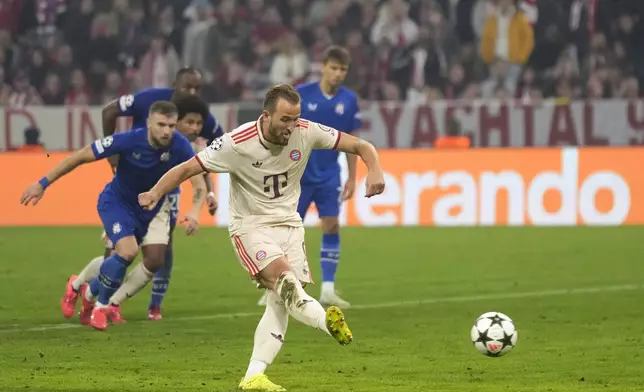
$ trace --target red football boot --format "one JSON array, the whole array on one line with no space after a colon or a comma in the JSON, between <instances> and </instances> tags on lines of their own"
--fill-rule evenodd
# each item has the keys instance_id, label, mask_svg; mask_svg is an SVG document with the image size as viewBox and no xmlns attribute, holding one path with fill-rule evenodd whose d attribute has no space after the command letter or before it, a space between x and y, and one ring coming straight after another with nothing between
<instances>
[{"instance_id":1,"label":"red football boot","mask_svg":"<svg viewBox=\"0 0 644 392\"><path fill-rule=\"evenodd\" d=\"M61 301L61 307L64 318L70 319L75 312L77 303L81 293L83 293L86 287L86 284L82 284L78 292L73 290L72 283L76 280L77 276L72 274L67 281L65 293Z\"/></svg>"},{"instance_id":2,"label":"red football boot","mask_svg":"<svg viewBox=\"0 0 644 392\"><path fill-rule=\"evenodd\" d=\"M107 330L108 326L108 318L109 308L105 307L95 307L92 311L90 321L90 326L98 330L103 330L101 331Z\"/></svg>"},{"instance_id":3,"label":"red football boot","mask_svg":"<svg viewBox=\"0 0 644 392\"><path fill-rule=\"evenodd\" d=\"M122 316L120 310L120 306L111 304L109 307L108 314L108 319L111 323L115 324L126 323L126 321Z\"/></svg>"},{"instance_id":4,"label":"red football boot","mask_svg":"<svg viewBox=\"0 0 644 392\"><path fill-rule=\"evenodd\" d=\"M154 321L158 321L162 320L162 316L160 307L156 306L154 306L148 309L148 320Z\"/></svg>"},{"instance_id":5,"label":"red football boot","mask_svg":"<svg viewBox=\"0 0 644 392\"><path fill-rule=\"evenodd\" d=\"M84 325L89 326L91 322L92 312L94 308L95 301L86 300L85 293L90 288L86 288L79 293L82 299L81 305L81 309L79 315L80 324Z\"/></svg>"}]
</instances>

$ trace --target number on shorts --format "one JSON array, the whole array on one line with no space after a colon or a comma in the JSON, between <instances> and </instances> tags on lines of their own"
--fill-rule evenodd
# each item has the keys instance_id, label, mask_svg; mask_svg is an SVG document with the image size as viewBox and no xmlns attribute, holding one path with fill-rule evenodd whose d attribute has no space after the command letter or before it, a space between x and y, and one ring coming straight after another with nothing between
<instances>
[{"instance_id":1,"label":"number on shorts","mask_svg":"<svg viewBox=\"0 0 644 392\"><path fill-rule=\"evenodd\" d=\"M170 208L172 216L176 217L178 214L178 209L179 195L175 194L173 194L167 196L170 203Z\"/></svg>"}]
</instances>

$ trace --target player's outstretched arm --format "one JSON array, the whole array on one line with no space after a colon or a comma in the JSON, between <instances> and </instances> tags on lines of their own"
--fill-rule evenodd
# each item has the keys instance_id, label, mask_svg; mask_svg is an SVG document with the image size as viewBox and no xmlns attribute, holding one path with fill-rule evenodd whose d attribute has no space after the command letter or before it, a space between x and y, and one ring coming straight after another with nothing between
<instances>
[{"instance_id":1,"label":"player's outstretched arm","mask_svg":"<svg viewBox=\"0 0 644 392\"><path fill-rule=\"evenodd\" d=\"M45 189L50 185L82 164L91 162L97 160L91 146L88 146L76 151L59 163L42 178L37 182L31 185L26 189L21 198L21 204L27 205L32 201L32 205L36 205L41 198L43 197Z\"/></svg>"},{"instance_id":2,"label":"player's outstretched arm","mask_svg":"<svg viewBox=\"0 0 644 392\"><path fill-rule=\"evenodd\" d=\"M193 158L175 167L166 173L150 191L139 195L139 204L146 209L152 209L156 204L166 193L175 188L180 184L187 179L205 172L221 173L230 172L232 168L229 163L234 159L235 151L231 148L232 144L230 137L225 135L213 141L209 147L201 151Z\"/></svg>"},{"instance_id":3,"label":"player's outstretched arm","mask_svg":"<svg viewBox=\"0 0 644 392\"><path fill-rule=\"evenodd\" d=\"M178 187L181 183L190 178L204 172L203 168L196 158L193 158L179 165L174 167L165 174L150 191L139 194L139 204L146 209L153 209L159 200L170 191Z\"/></svg>"},{"instance_id":4,"label":"player's outstretched arm","mask_svg":"<svg viewBox=\"0 0 644 392\"><path fill-rule=\"evenodd\" d=\"M199 226L199 215L206 199L206 183L204 177L200 175L190 176L190 179L193 191L192 208L190 212L182 219L182 223L187 223L186 232L187 235L195 234L198 230Z\"/></svg>"},{"instance_id":5,"label":"player's outstretched arm","mask_svg":"<svg viewBox=\"0 0 644 392\"><path fill-rule=\"evenodd\" d=\"M357 168L357 156L354 154L347 153L349 154L345 154L347 163L348 173L348 178L345 184L342 197L343 200L349 200L353 195L355 191L356 176Z\"/></svg>"},{"instance_id":6,"label":"player's outstretched arm","mask_svg":"<svg viewBox=\"0 0 644 392\"><path fill-rule=\"evenodd\" d=\"M356 154L361 158L367 167L368 171L366 183L367 186L366 197L370 197L383 193L385 186L383 173L380 166L378 154L375 148L371 143L348 134L342 133L337 141L336 150L351 154Z\"/></svg>"},{"instance_id":7,"label":"player's outstretched arm","mask_svg":"<svg viewBox=\"0 0 644 392\"><path fill-rule=\"evenodd\" d=\"M206 187L207 197L206 195L206 200L208 207L209 214L212 216L216 213L218 206L216 195L214 191L214 183L210 174L210 173L206 172L203 176L205 181Z\"/></svg>"},{"instance_id":8,"label":"player's outstretched arm","mask_svg":"<svg viewBox=\"0 0 644 392\"><path fill-rule=\"evenodd\" d=\"M203 175L206 187L206 201L208 208L208 212L212 217L216 213L218 206L216 196L214 190L214 183L212 178L209 172L204 172ZM206 139L200 136L195 143L195 151L200 152L204 150L208 145L204 143L203 146L201 143L206 141ZM221 133L221 129L218 123L216 124L218 130L214 131L216 136L217 132ZM216 119L213 117L211 117L215 123L216 123Z\"/></svg>"},{"instance_id":9,"label":"player's outstretched arm","mask_svg":"<svg viewBox=\"0 0 644 392\"><path fill-rule=\"evenodd\" d=\"M204 176L195 175L195 176L190 177L191 184L193 189L192 210L189 215L197 218L204 204L206 199L207 189L206 182Z\"/></svg>"}]
</instances>

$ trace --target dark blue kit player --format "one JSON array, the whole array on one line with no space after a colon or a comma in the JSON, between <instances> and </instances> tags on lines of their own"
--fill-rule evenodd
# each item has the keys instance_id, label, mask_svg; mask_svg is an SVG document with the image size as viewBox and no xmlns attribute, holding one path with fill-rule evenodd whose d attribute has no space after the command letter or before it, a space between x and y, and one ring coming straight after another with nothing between
<instances>
[{"instance_id":1,"label":"dark blue kit player","mask_svg":"<svg viewBox=\"0 0 644 392\"><path fill-rule=\"evenodd\" d=\"M198 96L202 85L201 73L193 68L186 67L179 70L176 75L172 88L153 88L145 89L131 95L124 95L106 105L102 111L103 125L103 132L105 137L113 135L115 131L118 117L132 117L133 128L145 128L150 106L155 102L161 100L171 100L175 102L190 96ZM164 267L156 271L153 283L153 288L150 302L148 308L148 320L162 320L161 305L169 286L173 264L173 238L172 233L177 223L179 203L179 188L167 195L170 202L172 211L171 222L171 236L166 252ZM203 122L203 127L199 136L209 144L216 138L223 135L222 128L212 114L208 113ZM210 214L214 215L218 206L214 191L214 186L210 174L204 173L207 195L206 200ZM101 261L100 257L95 257L88 265L88 275L92 276ZM111 254L112 245L106 240L105 258ZM118 156L109 159L114 170L118 163ZM115 312L113 316L114 321L122 320L120 313Z\"/></svg>"},{"instance_id":2,"label":"dark blue kit player","mask_svg":"<svg viewBox=\"0 0 644 392\"><path fill-rule=\"evenodd\" d=\"M175 130L178 116L177 107L170 101L158 101L151 105L146 128L135 129L98 140L67 157L38 182L31 185L23 194L21 202L26 205L31 202L35 205L43 196L48 186L80 165L120 154L119 165L112 181L106 185L99 197L97 209L105 230L114 247L114 252L101 264L98 276L87 285L83 284L78 291L72 287L72 278L68 281L66 297L71 297L67 302L73 315L78 297L82 297L83 303L80 315L81 323L103 330L107 329L109 309L109 299L121 284L128 268L137 255L141 246L144 258L164 258L169 239L171 209L167 199L156 208L150 211L142 209L138 203L138 195L149 190L170 169L194 157L194 150L187 138Z\"/></svg>"}]
</instances>

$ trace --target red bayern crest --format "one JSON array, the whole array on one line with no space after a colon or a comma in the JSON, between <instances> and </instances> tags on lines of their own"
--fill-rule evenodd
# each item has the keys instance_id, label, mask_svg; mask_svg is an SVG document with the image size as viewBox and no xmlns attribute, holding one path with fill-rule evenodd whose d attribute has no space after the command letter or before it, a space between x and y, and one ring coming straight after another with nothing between
<instances>
[{"instance_id":1,"label":"red bayern crest","mask_svg":"<svg viewBox=\"0 0 644 392\"><path fill-rule=\"evenodd\" d=\"M290 159L294 161L298 161L302 158L302 154L300 150L296 149L290 152Z\"/></svg>"},{"instance_id":2,"label":"red bayern crest","mask_svg":"<svg viewBox=\"0 0 644 392\"><path fill-rule=\"evenodd\" d=\"M263 250L261 250L256 253L256 258L259 262L260 261L264 260L267 256L267 253Z\"/></svg>"}]
</instances>

